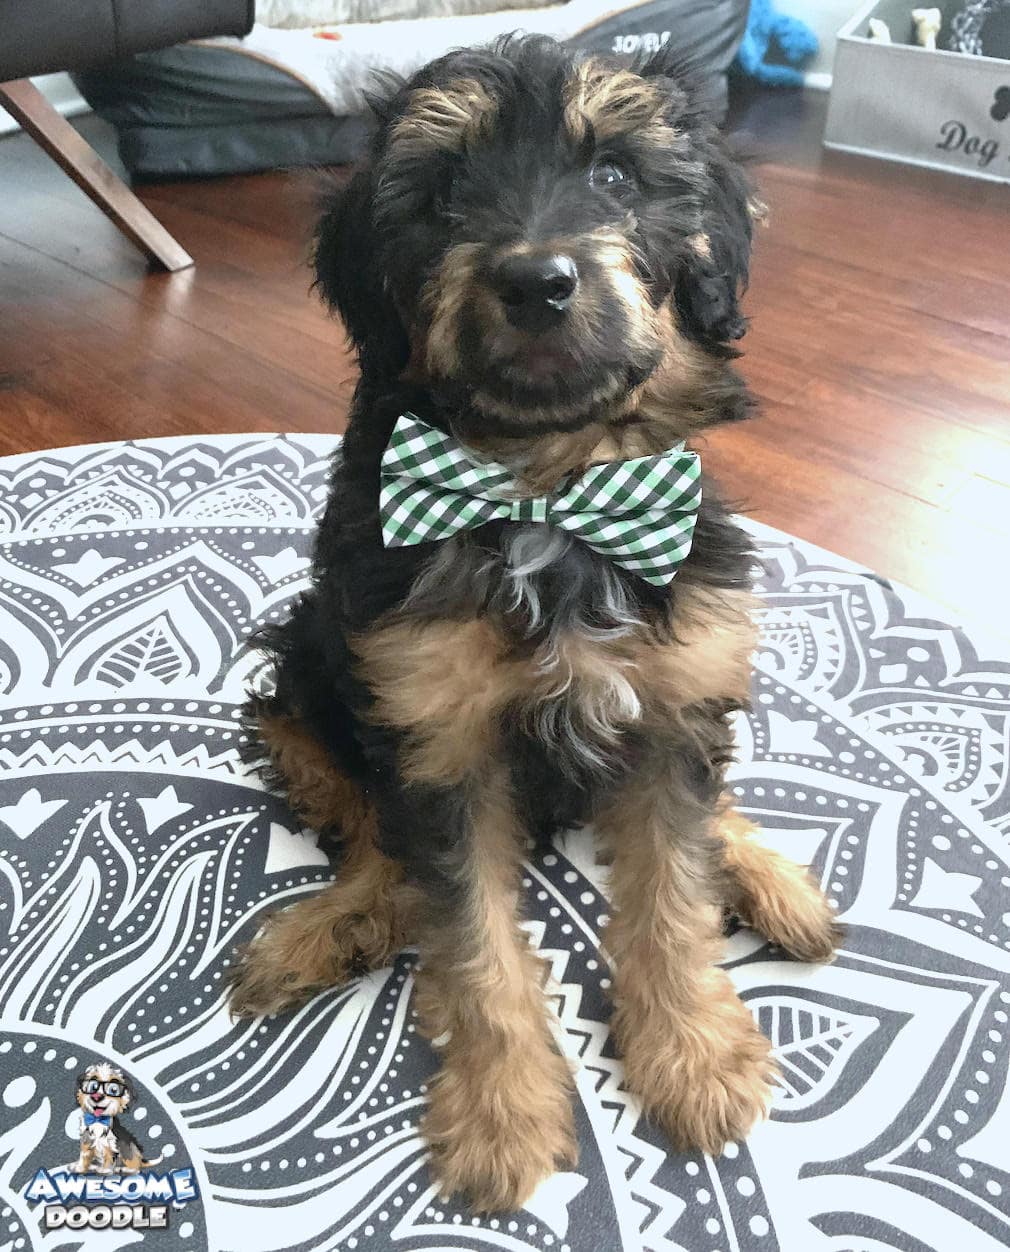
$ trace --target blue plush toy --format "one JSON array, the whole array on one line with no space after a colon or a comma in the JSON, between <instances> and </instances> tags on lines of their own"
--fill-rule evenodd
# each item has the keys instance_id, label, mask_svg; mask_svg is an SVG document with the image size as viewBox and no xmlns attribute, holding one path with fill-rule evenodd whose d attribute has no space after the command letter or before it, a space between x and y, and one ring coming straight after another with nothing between
<instances>
[{"instance_id":1,"label":"blue plush toy","mask_svg":"<svg viewBox=\"0 0 1010 1252\"><path fill-rule=\"evenodd\" d=\"M803 74L797 67L818 50L818 40L812 29L802 20L775 11L771 0L751 0L746 32L737 54L736 65L742 72L766 84L781 86L802 86ZM765 59L773 42L788 64L769 64Z\"/></svg>"}]
</instances>

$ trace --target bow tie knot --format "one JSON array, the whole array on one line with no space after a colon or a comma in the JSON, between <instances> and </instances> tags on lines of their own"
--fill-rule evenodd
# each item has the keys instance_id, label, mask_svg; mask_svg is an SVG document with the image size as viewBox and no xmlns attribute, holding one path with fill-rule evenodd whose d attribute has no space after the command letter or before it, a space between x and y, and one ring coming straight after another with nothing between
<instances>
[{"instance_id":1,"label":"bow tie knot","mask_svg":"<svg viewBox=\"0 0 1010 1252\"><path fill-rule=\"evenodd\" d=\"M545 523L549 520L550 510L550 503L547 497L534 497L530 498L518 498L510 501L510 509L509 520L515 522L534 522Z\"/></svg>"},{"instance_id":2,"label":"bow tie knot","mask_svg":"<svg viewBox=\"0 0 1010 1252\"><path fill-rule=\"evenodd\" d=\"M699 456L680 447L659 455L590 466L573 484L548 496L516 497L517 483L506 466L494 462L476 463L454 439L408 413L399 418L382 459L380 485L380 516L384 545L394 547L437 541L496 520L557 525L604 556L655 585L669 585L690 549L701 497Z\"/></svg>"}]
</instances>

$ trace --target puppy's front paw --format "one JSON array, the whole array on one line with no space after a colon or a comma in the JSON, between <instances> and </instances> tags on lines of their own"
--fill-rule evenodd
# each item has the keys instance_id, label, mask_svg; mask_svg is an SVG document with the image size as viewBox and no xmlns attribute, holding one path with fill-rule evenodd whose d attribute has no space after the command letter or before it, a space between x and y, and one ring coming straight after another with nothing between
<instances>
[{"instance_id":1,"label":"puppy's front paw","mask_svg":"<svg viewBox=\"0 0 1010 1252\"><path fill-rule=\"evenodd\" d=\"M741 919L796 959L812 963L825 964L834 961L836 950L844 940L844 928L836 921L835 914L819 885L802 866L790 867L776 883L777 890L752 901L750 912Z\"/></svg>"},{"instance_id":2,"label":"puppy's front paw","mask_svg":"<svg viewBox=\"0 0 1010 1252\"><path fill-rule=\"evenodd\" d=\"M312 972L287 958L289 954L273 938L268 928L259 934L250 944L238 950L238 959L229 972L228 1004L232 1019L261 1017L297 1008L319 991L342 980L342 970L332 967L332 978L320 979L318 966Z\"/></svg>"},{"instance_id":3,"label":"puppy's front paw","mask_svg":"<svg viewBox=\"0 0 1010 1252\"><path fill-rule=\"evenodd\" d=\"M572 1166L577 1158L569 1093L572 1080L566 1060L552 1052L542 1060L527 1055L505 1058L499 1065L465 1067L449 1060L430 1088L429 1109L420 1128L432 1151L432 1170L444 1198L463 1191L476 1212L513 1212L523 1205L541 1181L560 1168Z\"/></svg>"},{"instance_id":4,"label":"puppy's front paw","mask_svg":"<svg viewBox=\"0 0 1010 1252\"><path fill-rule=\"evenodd\" d=\"M647 1113L661 1124L678 1150L699 1150L716 1156L728 1143L745 1139L756 1123L768 1115L775 1069L769 1041L758 1029L747 1007L739 1000L722 971L713 971L726 985L718 999L665 1028L625 1031L624 1060L627 1085L642 1101Z\"/></svg>"},{"instance_id":5,"label":"puppy's front paw","mask_svg":"<svg viewBox=\"0 0 1010 1252\"><path fill-rule=\"evenodd\" d=\"M257 936L243 949L230 975L229 1006L232 1018L258 1017L294 1009L322 990L344 983L355 974L387 961L404 940L391 896L367 900L367 909L338 883L317 896L269 916Z\"/></svg>"},{"instance_id":6,"label":"puppy's front paw","mask_svg":"<svg viewBox=\"0 0 1010 1252\"><path fill-rule=\"evenodd\" d=\"M732 906L746 924L796 958L814 963L831 962L844 935L820 886L806 868L762 844L756 837L757 827L731 809L721 819L717 832L722 841L724 858L733 885Z\"/></svg>"},{"instance_id":7,"label":"puppy's front paw","mask_svg":"<svg viewBox=\"0 0 1010 1252\"><path fill-rule=\"evenodd\" d=\"M797 959L814 963L829 963L833 960L844 933L822 889L806 868L771 850L762 848L759 855L753 855L751 872L746 876L746 890L741 891L738 902L741 920Z\"/></svg>"}]
</instances>

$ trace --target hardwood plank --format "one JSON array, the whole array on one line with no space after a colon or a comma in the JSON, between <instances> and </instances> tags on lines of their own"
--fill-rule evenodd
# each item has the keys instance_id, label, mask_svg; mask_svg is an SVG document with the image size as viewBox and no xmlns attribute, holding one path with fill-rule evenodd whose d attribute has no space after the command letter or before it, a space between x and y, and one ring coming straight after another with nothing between
<instances>
[{"instance_id":1,"label":"hardwood plank","mask_svg":"<svg viewBox=\"0 0 1010 1252\"><path fill-rule=\"evenodd\" d=\"M886 487L936 506L943 506L960 487L972 478L972 469L961 458L939 455L928 445L911 446L900 431L885 427L875 432L862 416L849 427L832 420L832 405L830 400L819 406L809 403L805 391L792 402L775 407L774 427L758 419L749 435L758 443L770 448L784 447L819 466L842 469L869 485ZM854 430L867 429L864 443L854 437Z\"/></svg>"},{"instance_id":2,"label":"hardwood plank","mask_svg":"<svg viewBox=\"0 0 1010 1252\"><path fill-rule=\"evenodd\" d=\"M353 386L337 328L333 326L334 357L346 364L315 383L300 375L284 357L285 344L272 343L272 354L257 346L247 350L210 330L195 327L163 306L138 301L60 263L36 256L22 270L22 284L35 280L31 324L34 342L48 345L47 350L16 359L21 384L0 395L0 415L4 416L20 391L42 399L66 413L65 438L56 439L52 421L28 444L29 431L3 421L0 426L25 446L48 446L106 437L135 437L203 431L340 429ZM24 308L0 304L0 339L17 343L26 341ZM0 239L0 270L12 285L17 266L6 259L13 245Z\"/></svg>"},{"instance_id":3,"label":"hardwood plank","mask_svg":"<svg viewBox=\"0 0 1010 1252\"><path fill-rule=\"evenodd\" d=\"M951 493L969 476L984 468L985 475L997 481L1010 482L1010 418L1001 436L974 431L904 399L899 401L863 389L848 378L819 377L810 379L789 407L799 411L805 430L813 431L833 449L828 455L845 457L848 468L873 481L881 481L940 506L948 506ZM774 427L792 422L789 411L781 409L774 412Z\"/></svg>"},{"instance_id":4,"label":"hardwood plank","mask_svg":"<svg viewBox=\"0 0 1010 1252\"><path fill-rule=\"evenodd\" d=\"M781 229L759 236L755 270L755 290L761 297L783 299L788 285L797 297L805 297L823 308L832 293L843 290L864 300L871 292L874 300L1005 338L1010 335L1006 312L1010 298L1010 284L996 271L974 276L968 281L954 283L942 268L925 266L899 248L904 263L881 284L879 269L870 267L869 258L859 262L853 257L828 256L822 251L808 251Z\"/></svg>"}]
</instances>

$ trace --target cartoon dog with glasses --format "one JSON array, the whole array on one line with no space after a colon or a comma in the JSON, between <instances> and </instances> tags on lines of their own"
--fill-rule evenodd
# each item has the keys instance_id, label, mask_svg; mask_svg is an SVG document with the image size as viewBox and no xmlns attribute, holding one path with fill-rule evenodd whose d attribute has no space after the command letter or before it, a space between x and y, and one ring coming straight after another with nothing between
<instances>
[{"instance_id":1,"label":"cartoon dog with glasses","mask_svg":"<svg viewBox=\"0 0 1010 1252\"><path fill-rule=\"evenodd\" d=\"M78 1077L76 1098L81 1111L80 1136L80 1157L69 1168L73 1173L131 1174L157 1163L162 1159L144 1160L142 1147L123 1126L120 1119L133 1101L133 1091L127 1076L117 1067L104 1062L90 1066Z\"/></svg>"}]
</instances>

